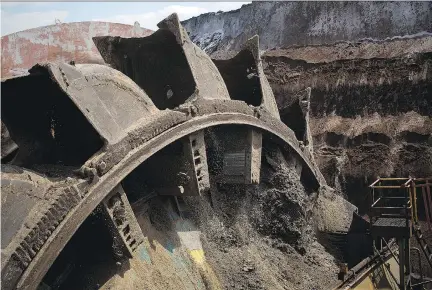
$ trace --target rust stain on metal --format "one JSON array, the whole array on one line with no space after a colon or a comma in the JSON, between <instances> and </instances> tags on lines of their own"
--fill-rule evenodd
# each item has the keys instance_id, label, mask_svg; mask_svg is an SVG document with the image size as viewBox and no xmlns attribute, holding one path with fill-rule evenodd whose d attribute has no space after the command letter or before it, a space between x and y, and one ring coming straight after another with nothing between
<instances>
[{"instance_id":1,"label":"rust stain on metal","mask_svg":"<svg viewBox=\"0 0 432 290\"><path fill-rule=\"evenodd\" d=\"M73 61L76 63L105 63L91 39L95 36L143 37L152 34L151 30L140 27L138 23L134 25L128 25L115 23L90 21L88 22L79 22L53 25L31 29L7 35L1 38L2 51L1 62L2 66L1 73L1 77L5 78L18 75L27 74L27 70L37 63L50 62L68 62Z\"/></svg>"}]
</instances>

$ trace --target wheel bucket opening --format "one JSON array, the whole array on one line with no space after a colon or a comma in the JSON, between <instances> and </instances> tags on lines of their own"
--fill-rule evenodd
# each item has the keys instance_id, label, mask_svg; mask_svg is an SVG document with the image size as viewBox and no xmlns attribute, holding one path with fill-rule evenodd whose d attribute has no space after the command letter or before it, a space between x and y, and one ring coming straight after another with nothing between
<instances>
[{"instance_id":1,"label":"wheel bucket opening","mask_svg":"<svg viewBox=\"0 0 432 290\"><path fill-rule=\"evenodd\" d=\"M252 106L260 106L262 102L262 95L260 82L257 67L252 53L248 50L243 50L233 58L228 60L213 60L220 72L227 86L231 99L243 101Z\"/></svg>"},{"instance_id":2,"label":"wheel bucket opening","mask_svg":"<svg viewBox=\"0 0 432 290\"><path fill-rule=\"evenodd\" d=\"M175 36L168 30L159 29L153 35L143 38L138 38L124 39L109 37L94 38L95 43L105 60L118 70L124 73L138 84L147 94L158 109L172 109L184 103L195 91L196 85L190 68L181 46L177 42Z\"/></svg>"},{"instance_id":3,"label":"wheel bucket opening","mask_svg":"<svg viewBox=\"0 0 432 290\"><path fill-rule=\"evenodd\" d=\"M127 258L119 261L115 253L116 248L111 231L104 221L104 216L98 207L84 222L60 253L49 270L45 275L39 289L57 289L62 290L85 289L99 289L98 285L103 285L115 275L121 274L129 268Z\"/></svg>"},{"instance_id":4,"label":"wheel bucket opening","mask_svg":"<svg viewBox=\"0 0 432 290\"><path fill-rule=\"evenodd\" d=\"M306 122L305 117L300 107L299 102L295 102L290 106L281 111L281 121L294 131L294 132L296 136L297 140L303 141L305 139L306 129Z\"/></svg>"},{"instance_id":5,"label":"wheel bucket opening","mask_svg":"<svg viewBox=\"0 0 432 290\"><path fill-rule=\"evenodd\" d=\"M2 85L2 119L7 127L11 137L17 144L19 148L17 155L13 161L15 165L30 166L40 164L56 164L72 166L80 166L103 146L103 141L93 127L70 99L51 78L47 71L40 71L28 76L5 81Z\"/></svg>"}]
</instances>

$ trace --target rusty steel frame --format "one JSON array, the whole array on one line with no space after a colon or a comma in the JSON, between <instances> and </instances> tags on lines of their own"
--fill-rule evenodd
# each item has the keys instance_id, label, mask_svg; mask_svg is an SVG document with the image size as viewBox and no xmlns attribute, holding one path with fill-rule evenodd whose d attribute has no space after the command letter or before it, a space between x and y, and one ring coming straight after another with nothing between
<instances>
[{"instance_id":1,"label":"rusty steel frame","mask_svg":"<svg viewBox=\"0 0 432 290\"><path fill-rule=\"evenodd\" d=\"M371 184L368 186L371 188L393 189L406 187L410 187L413 182L414 184L414 187L418 188L419 187L426 187L432 185L432 184L429 184L429 181L432 181L432 177L420 178L411 178L413 177L405 178L382 178L380 177L377 179ZM378 183L382 181L402 181L407 181L402 184L398 185L375 185ZM418 181L424 181L427 183L425 184L415 184Z\"/></svg>"}]
</instances>

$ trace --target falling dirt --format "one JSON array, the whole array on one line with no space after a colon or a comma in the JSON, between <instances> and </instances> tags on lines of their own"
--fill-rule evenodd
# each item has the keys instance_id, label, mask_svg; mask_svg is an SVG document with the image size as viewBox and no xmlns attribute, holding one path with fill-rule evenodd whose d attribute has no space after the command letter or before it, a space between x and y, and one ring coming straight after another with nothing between
<instances>
[{"instance_id":1,"label":"falling dirt","mask_svg":"<svg viewBox=\"0 0 432 290\"><path fill-rule=\"evenodd\" d=\"M187 202L191 209L192 218L198 225L202 232L202 240L207 260L221 281L224 289L329 289L336 283L337 271L336 261L314 238L314 222L311 218L312 214L310 198L300 181L300 177L296 170L286 162L279 149L273 148L264 152L262 168L262 181L260 185L247 187L241 186L211 186L216 189L211 192L210 202L204 200L198 201L194 198L186 198Z\"/></svg>"},{"instance_id":2,"label":"falling dirt","mask_svg":"<svg viewBox=\"0 0 432 290\"><path fill-rule=\"evenodd\" d=\"M113 270L109 264L98 264L86 273L103 273L103 277L93 279L80 289L153 289L307 289L324 290L333 288L337 284L338 261L317 241L315 233L317 225L316 214L317 193L306 190L302 184L298 170L275 145L266 144L262 155L261 181L260 185L222 185L212 182L211 191L208 195L200 197L185 197L177 199L181 205L179 213L172 197L156 196L149 201L133 203L132 207L145 238L135 257L126 262L122 262Z\"/></svg>"}]
</instances>

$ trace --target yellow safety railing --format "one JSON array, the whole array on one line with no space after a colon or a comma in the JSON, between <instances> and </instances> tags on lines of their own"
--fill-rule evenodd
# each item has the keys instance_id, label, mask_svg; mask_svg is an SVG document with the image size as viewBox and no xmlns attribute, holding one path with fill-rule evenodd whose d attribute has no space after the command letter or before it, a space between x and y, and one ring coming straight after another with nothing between
<instances>
[{"instance_id":1,"label":"yellow safety railing","mask_svg":"<svg viewBox=\"0 0 432 290\"><path fill-rule=\"evenodd\" d=\"M422 188L422 193L424 202L425 210L427 217L430 229L432 229L432 207L431 192L430 188L432 185L432 177L422 178L414 178L410 177L406 178L382 178L380 177L368 187L372 188L373 202L375 202L376 195L375 194L375 189L379 189L382 195L382 189L401 189L406 188L410 203L411 207L411 221L416 224L418 223L417 188Z\"/></svg>"}]
</instances>

